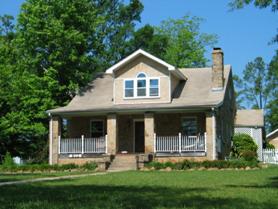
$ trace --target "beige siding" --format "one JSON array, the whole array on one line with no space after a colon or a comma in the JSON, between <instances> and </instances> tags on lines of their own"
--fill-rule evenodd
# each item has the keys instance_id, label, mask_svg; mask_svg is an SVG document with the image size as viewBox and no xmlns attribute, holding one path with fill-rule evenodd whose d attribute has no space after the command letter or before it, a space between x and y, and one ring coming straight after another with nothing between
<instances>
[{"instance_id":1,"label":"beige siding","mask_svg":"<svg viewBox=\"0 0 278 209\"><path fill-rule=\"evenodd\" d=\"M123 68L116 71L114 82L114 104L131 104L154 103L166 103L170 102L170 96L169 92L170 88L170 83L169 72L165 67L158 64L144 57L139 57L132 62L123 67ZM139 72L143 72L149 77L158 77L160 80L160 97L158 98L124 99L124 79L132 79L136 77Z\"/></svg>"},{"instance_id":2,"label":"beige siding","mask_svg":"<svg viewBox=\"0 0 278 209\"><path fill-rule=\"evenodd\" d=\"M275 149L278 149L278 136L274 138L269 141L270 144L274 145Z\"/></svg>"},{"instance_id":3,"label":"beige siding","mask_svg":"<svg viewBox=\"0 0 278 209\"><path fill-rule=\"evenodd\" d=\"M172 75L171 76L171 93L172 95L180 81L178 78Z\"/></svg>"}]
</instances>

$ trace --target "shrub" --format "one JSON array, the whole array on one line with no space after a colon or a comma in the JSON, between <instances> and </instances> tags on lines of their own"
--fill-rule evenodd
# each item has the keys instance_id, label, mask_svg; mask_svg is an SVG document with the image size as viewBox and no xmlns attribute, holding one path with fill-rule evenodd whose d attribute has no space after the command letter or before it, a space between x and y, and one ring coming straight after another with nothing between
<instances>
[{"instance_id":1,"label":"shrub","mask_svg":"<svg viewBox=\"0 0 278 209\"><path fill-rule=\"evenodd\" d=\"M234 156L238 158L242 157L242 154L247 151L254 152L256 153L258 148L252 137L246 134L235 134L233 137L233 144L232 151Z\"/></svg>"},{"instance_id":2,"label":"shrub","mask_svg":"<svg viewBox=\"0 0 278 209\"><path fill-rule=\"evenodd\" d=\"M203 167L208 169L209 168L216 168L220 169L231 168L241 168L252 167L250 168L258 167L258 162L255 160L251 161L247 161L243 159L238 159L234 160L219 160L198 162L185 160L181 162L174 163L170 162L163 163L157 162L151 162L146 164L145 166L150 168L151 167L155 168L157 170L164 169L162 168L170 167L175 170L185 170L195 168L201 168Z\"/></svg>"},{"instance_id":3,"label":"shrub","mask_svg":"<svg viewBox=\"0 0 278 209\"><path fill-rule=\"evenodd\" d=\"M60 170L66 170L77 169L79 166L75 164L71 163L69 164L65 164L60 166Z\"/></svg>"},{"instance_id":4,"label":"shrub","mask_svg":"<svg viewBox=\"0 0 278 209\"><path fill-rule=\"evenodd\" d=\"M243 151L241 155L241 156L244 160L249 161L257 160L257 153L253 151Z\"/></svg>"},{"instance_id":5,"label":"shrub","mask_svg":"<svg viewBox=\"0 0 278 209\"><path fill-rule=\"evenodd\" d=\"M267 140L266 144L266 148L269 149L275 149L275 147L272 143L271 145Z\"/></svg>"},{"instance_id":6,"label":"shrub","mask_svg":"<svg viewBox=\"0 0 278 209\"><path fill-rule=\"evenodd\" d=\"M15 164L11 155L9 152L6 152L5 156L4 157L3 166L6 167L11 167L15 165Z\"/></svg>"},{"instance_id":7,"label":"shrub","mask_svg":"<svg viewBox=\"0 0 278 209\"><path fill-rule=\"evenodd\" d=\"M81 166L82 169L89 170L95 170L97 168L97 164L93 162L87 162Z\"/></svg>"}]
</instances>

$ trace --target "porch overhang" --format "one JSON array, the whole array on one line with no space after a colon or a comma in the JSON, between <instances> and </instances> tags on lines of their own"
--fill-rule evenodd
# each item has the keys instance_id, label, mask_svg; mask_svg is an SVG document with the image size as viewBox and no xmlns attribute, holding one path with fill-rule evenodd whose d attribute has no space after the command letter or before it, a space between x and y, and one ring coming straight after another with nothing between
<instances>
[{"instance_id":1,"label":"porch overhang","mask_svg":"<svg viewBox=\"0 0 278 209\"><path fill-rule=\"evenodd\" d=\"M211 111L212 108L216 108L220 106L222 104L202 105L183 106L161 107L150 107L156 105L148 105L148 107L144 107L122 108L116 108L118 107L110 108L101 108L93 109L89 108L87 109L65 110L51 110L47 111L48 114L54 116L79 116L96 115L100 115L113 113L124 114L131 114L129 113L136 114L144 113L146 112L161 113L170 112L168 113L175 112L186 112L207 111Z\"/></svg>"}]
</instances>

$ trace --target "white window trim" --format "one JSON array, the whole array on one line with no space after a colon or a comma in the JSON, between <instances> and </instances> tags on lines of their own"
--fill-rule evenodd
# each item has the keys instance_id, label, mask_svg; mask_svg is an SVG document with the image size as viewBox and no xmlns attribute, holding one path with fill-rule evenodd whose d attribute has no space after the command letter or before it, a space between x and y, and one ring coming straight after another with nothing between
<instances>
[{"instance_id":1,"label":"white window trim","mask_svg":"<svg viewBox=\"0 0 278 209\"><path fill-rule=\"evenodd\" d=\"M134 98L135 94L135 89L134 88L135 84L135 80L133 79L124 79L124 85L122 86L124 86L123 90L123 94L124 98L128 99L133 98ZM126 97L125 95L126 85L126 81L133 81L133 97ZM130 89L132 88L127 88Z\"/></svg>"},{"instance_id":2,"label":"white window trim","mask_svg":"<svg viewBox=\"0 0 278 209\"><path fill-rule=\"evenodd\" d=\"M123 97L125 100L140 99L147 99L160 98L160 77L147 77L147 76L144 78L127 78L123 79L124 83L123 87ZM140 80L146 80L146 96L137 96L137 81ZM158 96L150 96L150 80L152 79L157 79L158 81ZM133 97L126 97L125 94L126 85L126 81L131 81L129 80L133 80ZM140 74L139 72L138 75Z\"/></svg>"},{"instance_id":3,"label":"white window trim","mask_svg":"<svg viewBox=\"0 0 278 209\"><path fill-rule=\"evenodd\" d=\"M102 136L105 136L105 131L104 120L102 119L91 119L90 122L90 138L92 138L92 122L102 122L103 127Z\"/></svg>"}]
</instances>

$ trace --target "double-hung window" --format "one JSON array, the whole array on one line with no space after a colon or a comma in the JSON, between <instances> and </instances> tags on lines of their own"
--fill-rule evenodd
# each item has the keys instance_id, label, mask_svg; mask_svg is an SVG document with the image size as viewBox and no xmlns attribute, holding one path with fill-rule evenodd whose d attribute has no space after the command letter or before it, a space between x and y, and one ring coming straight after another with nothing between
<instances>
[{"instance_id":1,"label":"double-hung window","mask_svg":"<svg viewBox=\"0 0 278 209\"><path fill-rule=\"evenodd\" d=\"M125 97L132 98L130 97L134 97L134 81L132 80L125 80Z\"/></svg>"},{"instance_id":2,"label":"double-hung window","mask_svg":"<svg viewBox=\"0 0 278 209\"><path fill-rule=\"evenodd\" d=\"M157 79L150 79L149 82L149 95L152 96L158 96L159 94L159 80Z\"/></svg>"}]
</instances>

